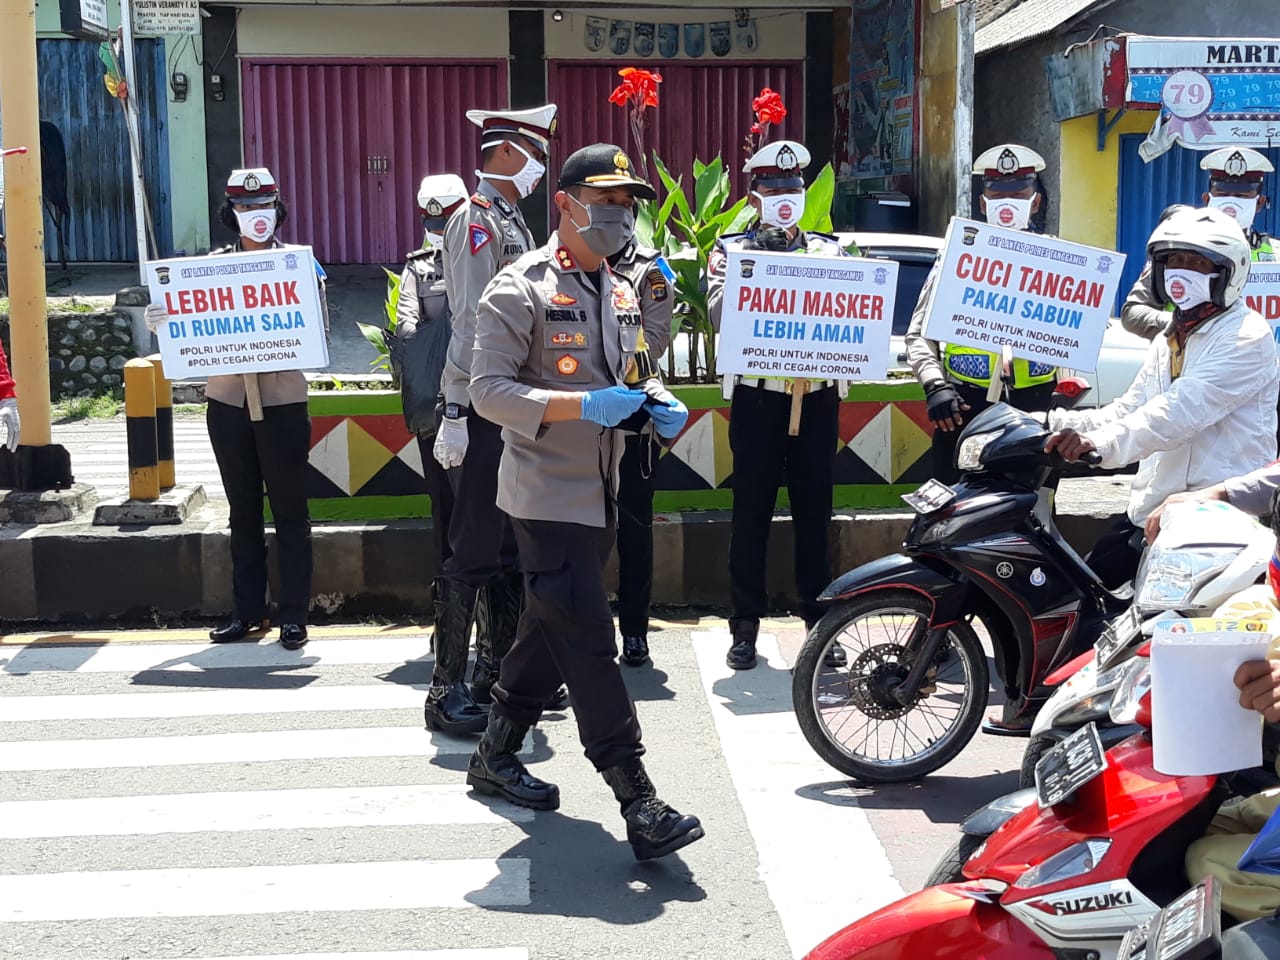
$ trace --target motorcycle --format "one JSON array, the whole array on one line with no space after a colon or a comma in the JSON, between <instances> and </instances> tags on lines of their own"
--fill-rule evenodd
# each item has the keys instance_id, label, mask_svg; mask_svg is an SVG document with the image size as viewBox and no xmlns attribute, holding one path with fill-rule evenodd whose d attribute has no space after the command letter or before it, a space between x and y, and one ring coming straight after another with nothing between
<instances>
[{"instance_id":1,"label":"motorcycle","mask_svg":"<svg viewBox=\"0 0 1280 960\"><path fill-rule=\"evenodd\" d=\"M831 606L809 634L793 668L793 707L808 743L827 763L849 776L868 783L916 780L951 761L976 733L988 699L988 662L972 623L979 620L991 639L996 667L1006 698L1003 732L1024 736L1036 711L1048 697L1047 677L1094 644L1107 622L1128 606L1128 597L1108 591L1058 531L1053 520L1050 482L1065 465L1061 458L1042 452L1049 432L1040 418L998 403L975 417L961 433L955 461L964 478L953 489L932 480L904 498L916 512L901 553L865 564L832 581L819 599ZM1087 388L1065 380L1058 390L1078 396ZM827 655L836 643L845 649L847 665Z\"/></svg>"},{"instance_id":2,"label":"motorcycle","mask_svg":"<svg viewBox=\"0 0 1280 960\"><path fill-rule=\"evenodd\" d=\"M1104 754L1095 724L1087 725L1048 752L1038 764L1034 802L1011 817L982 844L964 866L962 882L927 887L848 926L811 950L805 960L889 960L932 955L989 960L1115 960L1125 935L1187 890L1183 865L1187 847L1204 832L1223 799L1231 793L1231 777L1162 775L1153 768L1148 685L1127 686L1113 707L1144 730Z\"/></svg>"},{"instance_id":3,"label":"motorcycle","mask_svg":"<svg viewBox=\"0 0 1280 960\"><path fill-rule=\"evenodd\" d=\"M1106 626L1095 647L1045 681L1056 689L1035 718L1021 765L1019 787L1034 786L1034 770L1041 755L1087 722L1097 722L1105 749L1138 732L1132 727L1117 727L1110 723L1108 713L1115 692L1133 670L1145 669L1131 659L1136 648L1151 638L1156 623L1169 616L1195 617L1208 615L1233 596L1264 577L1275 545L1275 535L1257 520L1223 501L1173 504L1165 513L1160 535L1144 555L1135 583L1134 605Z\"/></svg>"},{"instance_id":4,"label":"motorcycle","mask_svg":"<svg viewBox=\"0 0 1280 960\"><path fill-rule=\"evenodd\" d=\"M1280 918L1274 917L1256 919L1223 932L1221 928L1220 891L1217 880L1209 877L1161 910L1152 918L1128 933L1121 945L1117 960L1273 960L1280 955Z\"/></svg>"}]
</instances>

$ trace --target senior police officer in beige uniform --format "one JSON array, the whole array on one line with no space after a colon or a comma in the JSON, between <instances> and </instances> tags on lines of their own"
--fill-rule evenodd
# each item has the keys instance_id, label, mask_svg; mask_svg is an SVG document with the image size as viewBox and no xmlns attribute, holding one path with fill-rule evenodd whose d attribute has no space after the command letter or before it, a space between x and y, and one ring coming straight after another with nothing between
<instances>
[{"instance_id":1,"label":"senior police officer in beige uniform","mask_svg":"<svg viewBox=\"0 0 1280 960\"><path fill-rule=\"evenodd\" d=\"M519 111L468 111L468 120L481 127L482 166L475 195L449 219L444 232L444 276L452 320L452 333L441 384L445 410L433 446L434 457L448 472L455 496L449 531L450 554L437 581L435 604L435 668L423 711L427 728L454 734L481 732L487 719L483 709L503 655L513 641L521 603L521 585L509 521L495 504L498 463L503 445L498 425L471 411L467 394L478 304L487 285L499 271L535 247L534 240L516 203L531 194L545 174L545 162L556 121L555 105ZM477 655L471 688L463 682L472 625L477 625Z\"/></svg>"},{"instance_id":2,"label":"senior police officer in beige uniform","mask_svg":"<svg viewBox=\"0 0 1280 960\"><path fill-rule=\"evenodd\" d=\"M540 810L559 807L559 788L532 776L515 754L562 677L567 685L587 757L615 792L637 860L668 855L704 835L698 819L681 815L659 799L640 759L644 752L634 706L622 680L603 572L614 539L616 474L624 443L613 427L644 406L662 436L676 436L689 412L654 380L641 390L623 386L639 345L642 319L635 289L625 277L610 271L605 259L623 247L634 230L634 199L655 197L653 188L633 176L628 158L617 145L597 144L579 150L564 163L555 200L561 223L546 245L500 273L483 297L478 316L469 395L475 411L503 427L504 446L498 480L498 504L512 519L525 579L526 606L514 646L503 661L485 734L469 763L467 781L475 790Z\"/></svg>"}]
</instances>

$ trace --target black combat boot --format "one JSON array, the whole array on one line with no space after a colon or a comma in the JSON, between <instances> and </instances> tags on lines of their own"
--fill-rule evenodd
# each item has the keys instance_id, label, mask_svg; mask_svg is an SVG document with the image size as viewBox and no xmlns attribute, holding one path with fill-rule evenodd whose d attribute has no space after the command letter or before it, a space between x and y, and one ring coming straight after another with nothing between
<instances>
[{"instance_id":1,"label":"black combat boot","mask_svg":"<svg viewBox=\"0 0 1280 960\"><path fill-rule=\"evenodd\" d=\"M493 578L478 592L476 604L476 658L472 674L472 694L477 703L486 704L491 702L491 689L499 678L502 659L512 646L523 607L523 575L517 572L505 572Z\"/></svg>"},{"instance_id":2,"label":"black combat boot","mask_svg":"<svg viewBox=\"0 0 1280 960\"><path fill-rule=\"evenodd\" d=\"M704 831L697 817L681 814L659 799L640 759L633 758L602 771L602 775L619 802L622 814L627 825L627 836L637 860L649 860L666 856L704 837Z\"/></svg>"},{"instance_id":3,"label":"black combat boot","mask_svg":"<svg viewBox=\"0 0 1280 960\"><path fill-rule=\"evenodd\" d=\"M756 645L759 623L757 619L730 619L729 623L733 641L726 658L727 665L736 670L744 670L753 669L757 664Z\"/></svg>"},{"instance_id":4,"label":"black combat boot","mask_svg":"<svg viewBox=\"0 0 1280 960\"><path fill-rule=\"evenodd\" d=\"M517 805L538 810L556 810L559 805L559 790L557 786L532 776L516 754L522 745L527 729L498 714L491 714L479 747L469 760L466 782L479 793L501 797Z\"/></svg>"},{"instance_id":5,"label":"black combat boot","mask_svg":"<svg viewBox=\"0 0 1280 960\"><path fill-rule=\"evenodd\" d=\"M487 710L476 703L464 680L476 592L473 588L455 581L442 579L439 583L435 608L435 665L424 708L425 725L428 729L451 734L473 734L482 732L487 722Z\"/></svg>"}]
</instances>

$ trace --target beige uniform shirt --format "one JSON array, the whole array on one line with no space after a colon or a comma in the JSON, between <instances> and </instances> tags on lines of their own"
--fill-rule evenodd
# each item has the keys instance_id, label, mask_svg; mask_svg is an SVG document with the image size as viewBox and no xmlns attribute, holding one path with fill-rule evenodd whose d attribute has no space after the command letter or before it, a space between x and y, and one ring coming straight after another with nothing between
<instances>
[{"instance_id":1,"label":"beige uniform shirt","mask_svg":"<svg viewBox=\"0 0 1280 960\"><path fill-rule=\"evenodd\" d=\"M941 359L941 345L936 341L926 338L923 333L925 321L931 307L939 269L936 262L922 287L904 339L904 343L908 361L919 383L923 386L939 380L947 380Z\"/></svg>"},{"instance_id":2,"label":"beige uniform shirt","mask_svg":"<svg viewBox=\"0 0 1280 960\"><path fill-rule=\"evenodd\" d=\"M499 469L497 505L509 515L521 519L566 522L604 528L608 504L617 488L617 468L625 445L618 431L580 420L543 424L545 407L553 391L584 392L623 384L625 373L634 356L642 321L636 291L627 279L604 268L598 273L599 291L553 234L548 245L528 254L494 278L480 302L471 364L470 403L481 416L501 425L504 447Z\"/></svg>"},{"instance_id":3,"label":"beige uniform shirt","mask_svg":"<svg viewBox=\"0 0 1280 960\"><path fill-rule=\"evenodd\" d=\"M257 374L261 402L264 407L308 402L308 386L304 373L300 370L283 371ZM206 398L237 407L245 407L246 401L244 374L230 374L209 376L205 392ZM326 337L329 330L329 321L325 281L318 279L320 304ZM238 243L211 251L211 256L237 252L240 248ZM273 246L283 246L277 239Z\"/></svg>"},{"instance_id":4,"label":"beige uniform shirt","mask_svg":"<svg viewBox=\"0 0 1280 960\"><path fill-rule=\"evenodd\" d=\"M670 342L675 301L673 288L658 265L659 251L633 242L625 248L614 269L630 279L638 294L645 340L652 358L656 362L666 350Z\"/></svg>"},{"instance_id":5,"label":"beige uniform shirt","mask_svg":"<svg viewBox=\"0 0 1280 960\"><path fill-rule=\"evenodd\" d=\"M396 336L406 339L414 335L424 315L429 321L442 316L447 305L440 251L428 250L412 251L406 258L406 265L400 277L400 291L396 309Z\"/></svg>"},{"instance_id":6,"label":"beige uniform shirt","mask_svg":"<svg viewBox=\"0 0 1280 960\"><path fill-rule=\"evenodd\" d=\"M444 277L452 319L452 335L441 386L446 402L467 406L477 309L486 287L498 272L534 248L533 238L519 210L505 199L491 182L483 180L470 200L452 215L444 230Z\"/></svg>"}]
</instances>

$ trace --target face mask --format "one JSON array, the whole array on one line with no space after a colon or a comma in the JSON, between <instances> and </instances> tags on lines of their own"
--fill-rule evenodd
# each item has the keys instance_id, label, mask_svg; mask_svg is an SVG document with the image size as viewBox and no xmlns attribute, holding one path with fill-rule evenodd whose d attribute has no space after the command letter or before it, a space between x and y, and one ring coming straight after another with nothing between
<instances>
[{"instance_id":1,"label":"face mask","mask_svg":"<svg viewBox=\"0 0 1280 960\"><path fill-rule=\"evenodd\" d=\"M526 162L520 171L513 176L503 175L480 171L476 171L477 177L485 179L508 181L514 184L521 198L526 198L532 194L541 180L546 170L545 166L534 158L516 143L508 141L512 147L526 158Z\"/></svg>"},{"instance_id":2,"label":"face mask","mask_svg":"<svg viewBox=\"0 0 1280 960\"><path fill-rule=\"evenodd\" d=\"M1032 210L1033 198L1006 198L994 199L986 198L986 217L988 223L1002 227L1018 230L1025 230L1029 224Z\"/></svg>"},{"instance_id":3,"label":"face mask","mask_svg":"<svg viewBox=\"0 0 1280 960\"><path fill-rule=\"evenodd\" d=\"M789 229L797 224L802 217L805 207L805 193L789 193L766 196L756 192L752 193L760 205L760 219L763 224Z\"/></svg>"},{"instance_id":4,"label":"face mask","mask_svg":"<svg viewBox=\"0 0 1280 960\"><path fill-rule=\"evenodd\" d=\"M442 233L435 233L429 230L425 232L425 246L431 249L442 249L444 237Z\"/></svg>"},{"instance_id":5,"label":"face mask","mask_svg":"<svg viewBox=\"0 0 1280 960\"><path fill-rule=\"evenodd\" d=\"M634 237L635 223L634 214L628 208L618 205L586 205L570 195L571 199L587 212L588 224L576 228L589 249L603 257L610 257L622 250Z\"/></svg>"},{"instance_id":6,"label":"face mask","mask_svg":"<svg viewBox=\"0 0 1280 960\"><path fill-rule=\"evenodd\" d=\"M1195 271L1183 269L1166 269L1164 273L1164 285L1167 297L1178 309L1186 311L1211 301L1211 283L1219 274L1203 274Z\"/></svg>"},{"instance_id":7,"label":"face mask","mask_svg":"<svg viewBox=\"0 0 1280 960\"><path fill-rule=\"evenodd\" d=\"M265 242L273 236L277 220L277 210L273 208L255 209L235 212L241 236L247 239L259 242Z\"/></svg>"},{"instance_id":8,"label":"face mask","mask_svg":"<svg viewBox=\"0 0 1280 960\"><path fill-rule=\"evenodd\" d=\"M1217 209L1234 218L1243 231L1249 231L1256 215L1259 200L1255 197L1217 196L1211 196L1209 200L1209 207Z\"/></svg>"}]
</instances>

